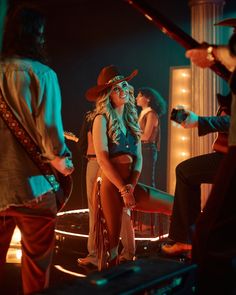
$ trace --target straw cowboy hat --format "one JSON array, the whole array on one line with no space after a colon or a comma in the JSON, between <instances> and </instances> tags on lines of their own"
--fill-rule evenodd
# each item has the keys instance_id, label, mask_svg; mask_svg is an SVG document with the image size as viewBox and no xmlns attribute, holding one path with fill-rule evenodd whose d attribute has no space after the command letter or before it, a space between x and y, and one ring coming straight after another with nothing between
<instances>
[{"instance_id":1,"label":"straw cowboy hat","mask_svg":"<svg viewBox=\"0 0 236 295\"><path fill-rule=\"evenodd\" d=\"M85 95L88 101L96 101L96 100L100 94L102 92L107 89L112 87L112 86L117 84L123 81L128 81L130 80L138 74L138 70L134 70L130 75L126 77L120 74L120 73L117 67L113 65L109 65L109 66L103 68L99 74L97 80L97 85L92 87L93 88L88 89Z\"/></svg>"}]
</instances>

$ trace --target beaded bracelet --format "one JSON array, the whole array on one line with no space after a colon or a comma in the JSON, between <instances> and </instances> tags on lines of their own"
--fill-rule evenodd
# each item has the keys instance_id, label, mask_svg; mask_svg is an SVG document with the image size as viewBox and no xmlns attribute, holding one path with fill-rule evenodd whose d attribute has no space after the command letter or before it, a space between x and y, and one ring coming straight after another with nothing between
<instances>
[{"instance_id":1,"label":"beaded bracelet","mask_svg":"<svg viewBox=\"0 0 236 295\"><path fill-rule=\"evenodd\" d=\"M133 189L133 185L131 184L126 184L126 185L122 187L119 191L122 197L125 195L130 193Z\"/></svg>"}]
</instances>

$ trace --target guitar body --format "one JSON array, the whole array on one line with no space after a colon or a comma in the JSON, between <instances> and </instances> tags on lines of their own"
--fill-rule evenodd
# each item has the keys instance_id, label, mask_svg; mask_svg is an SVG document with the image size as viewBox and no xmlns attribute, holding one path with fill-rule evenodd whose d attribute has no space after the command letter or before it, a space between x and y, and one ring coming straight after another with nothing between
<instances>
[{"instance_id":1,"label":"guitar body","mask_svg":"<svg viewBox=\"0 0 236 295\"><path fill-rule=\"evenodd\" d=\"M65 176L62 174L58 172L55 172L56 178L60 185L60 188L56 191L55 192L56 196L57 208L58 212L62 210L68 201L71 195L73 187L73 182L72 177L71 175Z\"/></svg>"}]
</instances>

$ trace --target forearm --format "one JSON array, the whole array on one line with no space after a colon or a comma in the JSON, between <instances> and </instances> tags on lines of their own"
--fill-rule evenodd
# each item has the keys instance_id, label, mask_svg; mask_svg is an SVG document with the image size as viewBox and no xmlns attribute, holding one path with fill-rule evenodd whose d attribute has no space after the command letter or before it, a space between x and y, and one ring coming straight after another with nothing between
<instances>
[{"instance_id":1,"label":"forearm","mask_svg":"<svg viewBox=\"0 0 236 295\"><path fill-rule=\"evenodd\" d=\"M141 172L142 168L142 156L138 157L140 158L137 158L134 164L134 166L131 174L129 179L129 183L133 185L134 188L138 182Z\"/></svg>"},{"instance_id":2,"label":"forearm","mask_svg":"<svg viewBox=\"0 0 236 295\"><path fill-rule=\"evenodd\" d=\"M129 180L129 183L132 184L133 187L135 187L138 182L140 175L141 174L140 171L134 170L133 170Z\"/></svg>"},{"instance_id":3,"label":"forearm","mask_svg":"<svg viewBox=\"0 0 236 295\"><path fill-rule=\"evenodd\" d=\"M203 117L199 116L198 121L198 135L201 136L205 135L209 133L218 132L227 132L229 131L230 121L230 116L228 115L224 115L226 116L215 116Z\"/></svg>"},{"instance_id":4,"label":"forearm","mask_svg":"<svg viewBox=\"0 0 236 295\"><path fill-rule=\"evenodd\" d=\"M118 190L120 190L124 187L126 183L121 176L119 172L115 167L113 163L109 160L108 156L104 157L100 158L102 157L97 156L98 163L102 171L105 175L110 181L112 183L116 186Z\"/></svg>"}]
</instances>

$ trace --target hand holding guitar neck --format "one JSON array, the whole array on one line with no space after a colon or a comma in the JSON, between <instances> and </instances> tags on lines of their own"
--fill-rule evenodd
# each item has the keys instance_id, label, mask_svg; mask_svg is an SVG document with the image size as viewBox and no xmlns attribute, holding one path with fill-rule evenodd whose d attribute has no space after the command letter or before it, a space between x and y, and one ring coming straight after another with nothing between
<instances>
[{"instance_id":1,"label":"hand holding guitar neck","mask_svg":"<svg viewBox=\"0 0 236 295\"><path fill-rule=\"evenodd\" d=\"M74 167L72 161L67 157L55 157L50 163L55 169L65 176L69 175L74 171Z\"/></svg>"},{"instance_id":2,"label":"hand holding guitar neck","mask_svg":"<svg viewBox=\"0 0 236 295\"><path fill-rule=\"evenodd\" d=\"M78 142L79 140L79 138L71 132L65 131L64 132L64 137L69 140L71 140L75 142Z\"/></svg>"}]
</instances>

